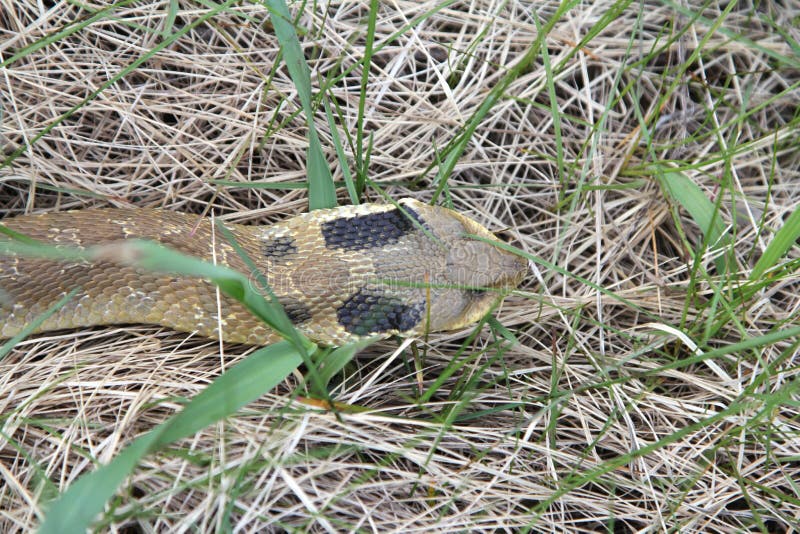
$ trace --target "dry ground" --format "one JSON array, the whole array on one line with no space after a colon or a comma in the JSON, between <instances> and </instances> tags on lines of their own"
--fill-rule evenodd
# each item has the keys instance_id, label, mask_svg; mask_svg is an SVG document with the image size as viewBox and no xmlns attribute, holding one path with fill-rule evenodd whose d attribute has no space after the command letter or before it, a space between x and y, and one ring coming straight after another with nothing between
<instances>
[{"instance_id":1,"label":"dry ground","mask_svg":"<svg viewBox=\"0 0 800 534\"><path fill-rule=\"evenodd\" d=\"M785 268L744 299L735 294L800 198L798 138L800 7L796 1L741 2L721 8L650 0L638 3L585 2L561 14L534 60L508 87L471 135L439 198L503 234L532 258L530 276L497 312L495 328L431 336L428 341L387 340L365 350L332 392L337 402L369 408L336 416L292 398L296 375L236 415L158 454L149 455L120 489L95 528L140 532L304 530L401 532L495 530L654 532L792 531L800 518L800 436L797 338L779 335L798 325L797 249L780 261ZM187 1L123 2L114 10L98 13L102 3L0 1L0 157L0 215L101 206L146 206L200 213L210 210L230 221L265 224L305 211L306 125L263 4L241 2L198 24L215 3ZM108 462L132 438L152 428L253 348L220 344L152 327L132 326L34 336L0 360L0 532L25 532L42 522L47 502L98 463ZM371 143L365 199L411 196L430 201L437 189L436 167L470 118L526 52L559 5L552 1L380 2L372 63L366 79L362 145ZM316 91L324 87L340 137L357 132L368 2L306 3L297 22ZM725 235L712 235L667 187L685 180L700 187ZM344 180L325 110L313 117L336 181ZM345 140L346 165L353 170L358 152ZM434 394L421 404L420 385Z\"/></svg>"}]
</instances>

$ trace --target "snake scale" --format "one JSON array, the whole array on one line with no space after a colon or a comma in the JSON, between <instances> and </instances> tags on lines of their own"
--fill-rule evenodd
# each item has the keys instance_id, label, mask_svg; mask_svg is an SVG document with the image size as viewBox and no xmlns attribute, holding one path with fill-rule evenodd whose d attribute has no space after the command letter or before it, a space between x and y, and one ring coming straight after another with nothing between
<instances>
[{"instance_id":1,"label":"snake scale","mask_svg":"<svg viewBox=\"0 0 800 534\"><path fill-rule=\"evenodd\" d=\"M496 303L502 289L516 287L527 272L527 263L519 257L467 234L494 241L498 239L479 223L449 209L402 198L398 204L365 204L313 211L267 226L227 225L244 251L260 270L292 322L313 341L327 345L338 345L370 336L413 335L461 328L480 319ZM38 328L37 332L112 324L148 323L228 341L264 345L280 338L236 300L217 293L215 286L205 280L147 271L116 261L70 262L0 253L0 338L12 337L75 287L79 292ZM182 253L226 265L247 275L247 262L216 232L211 219L164 210L110 208L21 216L0 221L9 229L44 243L84 248L133 238L155 240Z\"/></svg>"}]
</instances>

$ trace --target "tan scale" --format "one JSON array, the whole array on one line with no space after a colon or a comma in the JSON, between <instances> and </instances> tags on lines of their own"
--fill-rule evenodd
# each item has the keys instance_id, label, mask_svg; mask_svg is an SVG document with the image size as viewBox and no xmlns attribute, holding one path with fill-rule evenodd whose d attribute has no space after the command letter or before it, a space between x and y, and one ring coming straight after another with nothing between
<instances>
[{"instance_id":1,"label":"tan scale","mask_svg":"<svg viewBox=\"0 0 800 534\"><path fill-rule=\"evenodd\" d=\"M244 251L264 275L301 332L314 341L328 345L338 345L367 336L418 335L427 331L455 330L481 319L501 294L496 290L515 287L528 271L526 261L495 246L465 236L469 233L496 240L482 225L451 210L403 198L400 211L393 204L366 204L310 212L267 227L227 225ZM232 342L266 345L280 338L235 300L221 295L219 319L216 287L201 279L159 274L114 262L76 263L0 254L0 339L12 336L77 286L81 291L41 326L37 332L112 324L152 324ZM155 240L182 253L222 264L249 275L247 265L220 235L212 236L212 220L169 211L146 209L98 209L16 217L0 221L10 229L41 242L83 248L133 238ZM426 280L435 285L427 299Z\"/></svg>"}]
</instances>

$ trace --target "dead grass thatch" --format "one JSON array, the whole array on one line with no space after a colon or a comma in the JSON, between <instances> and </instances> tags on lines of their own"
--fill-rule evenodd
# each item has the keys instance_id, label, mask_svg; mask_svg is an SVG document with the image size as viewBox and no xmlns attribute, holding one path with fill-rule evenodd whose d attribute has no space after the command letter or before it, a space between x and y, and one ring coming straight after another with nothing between
<instances>
[{"instance_id":1,"label":"dead grass thatch","mask_svg":"<svg viewBox=\"0 0 800 534\"><path fill-rule=\"evenodd\" d=\"M555 532L680 532L791 531L800 519L800 435L797 340L763 337L798 325L798 276L788 268L743 303L733 293L800 201L798 5L768 1L702 9L666 2L587 2L567 11L550 32L537 61L512 83L472 136L448 181L445 196L458 209L504 234L537 261L520 291L507 299L496 318L518 342L506 344L487 328L462 350L468 331L417 340L419 371L407 342L389 341L368 348L333 393L338 402L369 408L338 416L291 398L295 378L227 420L144 461L110 504L97 528L148 532L285 530L406 532L534 529ZM1 216L96 206L136 206L215 214L234 221L264 225L308 209L305 176L306 125L263 4L238 4L193 27L210 2L128 2L91 20L104 3L1 1L0 74ZM97 462L106 463L131 439L156 425L252 349L210 342L150 327L136 326L39 336L19 344L0 364L0 531L24 532L41 523L46 503ZM468 119L535 40L559 3L487 0L467 2L381 2L375 37L378 47L368 74L363 129L372 142L366 200L379 200L378 186L393 197L432 198L436 165ZM326 89L340 135L355 135L369 2L307 3L297 22L316 89ZM657 172L680 171L716 205L729 240L724 248L701 248L705 231L662 187ZM336 180L343 176L323 107L314 118ZM455 357L465 364L440 384L435 383ZM435 394L421 404L419 385Z\"/></svg>"}]
</instances>

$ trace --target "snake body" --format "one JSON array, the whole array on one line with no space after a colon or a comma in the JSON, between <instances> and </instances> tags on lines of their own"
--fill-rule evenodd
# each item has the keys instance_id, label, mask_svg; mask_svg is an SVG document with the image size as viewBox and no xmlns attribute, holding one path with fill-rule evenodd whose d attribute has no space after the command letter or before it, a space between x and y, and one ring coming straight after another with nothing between
<instances>
[{"instance_id":1,"label":"snake body","mask_svg":"<svg viewBox=\"0 0 800 534\"><path fill-rule=\"evenodd\" d=\"M370 336L417 335L425 332L458 329L480 319L498 299L497 289L517 286L527 270L527 264L517 256L468 234L496 242L497 238L477 222L451 210L404 198L397 204L366 204L314 211L268 226L227 225L243 251L262 273L292 322L311 340L328 345L338 345ZM94 262L66 262L12 254L0 255L0 338L10 338L76 287L79 292L38 328L37 332L101 325L139 323L152 324L233 342L267 344L277 340L278 336L237 301L217 292L215 286L203 280L148 271L110 259ZM138 208L130 209L93 209L16 217L1 221L7 228L43 243L84 248L135 238L157 241L182 253L225 265L248 275L247 261L215 231L211 219L168 211Z\"/></svg>"}]
</instances>

